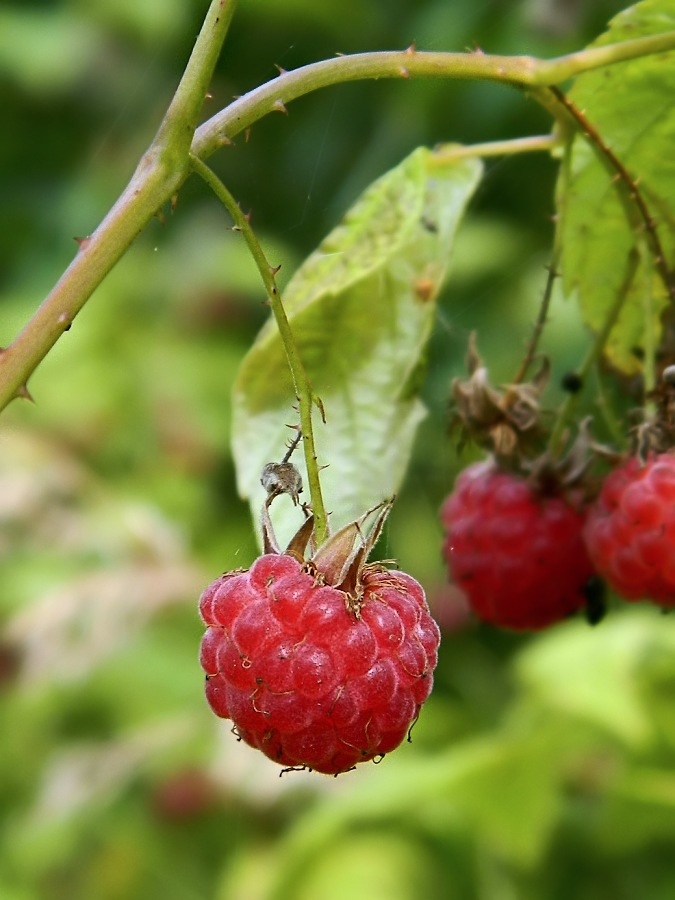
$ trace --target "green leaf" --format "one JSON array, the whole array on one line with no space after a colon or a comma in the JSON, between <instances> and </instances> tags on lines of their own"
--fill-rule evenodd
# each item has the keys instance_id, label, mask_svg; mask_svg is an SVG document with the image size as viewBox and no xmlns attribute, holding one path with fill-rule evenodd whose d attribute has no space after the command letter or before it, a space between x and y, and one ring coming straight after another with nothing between
<instances>
[{"instance_id":1,"label":"green leaf","mask_svg":"<svg viewBox=\"0 0 675 900\"><path fill-rule=\"evenodd\" d=\"M29 8L9 7L0 9L0 74L16 80L23 88L44 97L57 94L66 90L92 66L98 55L103 53L102 34L80 14L72 13L65 9L39 9L32 5L25 4Z\"/></svg>"},{"instance_id":2,"label":"green leaf","mask_svg":"<svg viewBox=\"0 0 675 900\"><path fill-rule=\"evenodd\" d=\"M345 834L329 845L311 864L292 894L298 900L343 900L347 897L367 897L371 900L415 900L420 897L431 898L440 897L438 886L444 874L431 852L421 843L407 836L401 836L385 831L367 831L356 834Z\"/></svg>"},{"instance_id":3,"label":"green leaf","mask_svg":"<svg viewBox=\"0 0 675 900\"><path fill-rule=\"evenodd\" d=\"M481 175L481 163L473 158L443 162L426 148L419 148L398 166L370 186L345 217L298 270L286 288L284 304L299 351L314 388L325 405L327 424L316 420L315 435L326 505L331 514L331 529L336 530L397 491L404 475L418 424L425 412L417 393L423 376L425 346L434 321L436 298L446 272L457 226ZM242 363L234 388L233 447L240 494L249 499L256 521L264 495L258 481L265 463L282 458L290 424L297 424L296 400L284 351L273 319L263 328ZM299 524L299 513L281 500L272 509L280 541L286 539ZM293 460L303 470L299 452ZM280 528L279 514L287 513Z\"/></svg>"},{"instance_id":4,"label":"green leaf","mask_svg":"<svg viewBox=\"0 0 675 900\"><path fill-rule=\"evenodd\" d=\"M549 844L561 811L561 770L566 751L563 742L552 740L554 729L541 728L537 735L526 733L514 739L510 737L494 738L480 765L457 783L447 801L458 807L480 839L497 857L526 868L532 868L539 864Z\"/></svg>"},{"instance_id":5,"label":"green leaf","mask_svg":"<svg viewBox=\"0 0 675 900\"><path fill-rule=\"evenodd\" d=\"M653 218L668 264L675 263L675 160L672 149L675 138L675 65L672 51L610 66L578 77L569 95L637 183ZM584 320L595 332L601 329L626 275L629 255L645 229L634 204L626 199L627 192L586 141L578 134L574 139L568 166L563 166L558 184L560 237L562 241L562 268L566 292L577 292ZM650 316L658 340L659 316L667 301L666 288L654 272L653 260L643 257L605 349L612 364L627 374L641 371L640 350L645 347L645 326ZM598 46L675 29L675 4L670 0L646 0L616 15L607 31L591 46Z\"/></svg>"},{"instance_id":6,"label":"green leaf","mask_svg":"<svg viewBox=\"0 0 675 900\"><path fill-rule=\"evenodd\" d=\"M630 765L621 770L608 783L601 814L598 818L596 828L596 839L602 851L625 856L646 850L660 843L670 844L675 828L675 778L669 758L663 768L643 765Z\"/></svg>"},{"instance_id":7,"label":"green leaf","mask_svg":"<svg viewBox=\"0 0 675 900\"><path fill-rule=\"evenodd\" d=\"M642 682L648 661L662 654L674 655L675 649L675 634L665 627L652 609L637 609L615 616L594 630L581 622L572 622L541 636L521 653L516 662L516 672L525 690L547 710L557 710L589 723L615 736L630 748L639 749L650 746L655 738L655 730Z\"/></svg>"}]
</instances>

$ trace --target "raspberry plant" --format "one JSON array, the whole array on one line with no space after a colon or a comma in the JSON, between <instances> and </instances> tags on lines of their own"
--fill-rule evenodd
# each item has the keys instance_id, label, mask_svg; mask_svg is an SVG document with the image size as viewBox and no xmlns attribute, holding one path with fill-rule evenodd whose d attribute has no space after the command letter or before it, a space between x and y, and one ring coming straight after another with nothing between
<instances>
[{"instance_id":1,"label":"raspberry plant","mask_svg":"<svg viewBox=\"0 0 675 900\"><path fill-rule=\"evenodd\" d=\"M232 438L237 488L250 505L260 547L243 560L228 550L210 562L202 584L224 569L202 597L206 633L201 650L209 702L242 739L284 766L335 774L388 752L404 741L431 687L438 637L416 579L428 586L432 610L443 611L425 566L411 551L406 575L389 562L366 561L371 542L359 529L364 512L388 501L442 469L445 493L459 468L458 495L445 506L446 549L454 575L479 615L504 628L541 629L588 605L602 576L619 596L670 605L668 472L672 458L672 400L666 374L672 362L673 236L672 112L675 17L669 1L647 0L625 10L591 46L551 60L474 51L448 52L418 48L340 56L284 72L209 116L203 104L236 4L212 2L186 71L159 131L119 200L94 232L80 240L76 258L23 330L0 355L0 406L32 393L41 401L40 379L27 380L141 230L163 211L168 232L181 226L185 180L196 174L220 201L255 261L271 315L230 379L214 364L211 381L218 421L232 381ZM367 777L386 785L387 803L372 788L338 813L354 841L392 811L448 839L447 810L473 824L479 845L520 871L538 864L554 844L571 772L575 796L602 793L594 762L609 757L623 773L637 760L645 767L613 800L661 795L651 780L673 729L662 703L670 630L628 612L594 630L559 629L534 637L509 672L525 698L505 727L496 724L490 741L472 743L466 720L487 717L501 678L477 675L450 637L437 682L441 695L424 708L412 743ZM486 143L453 145L453 115L431 141L436 149L418 148L374 183L282 287L274 247L256 233L261 200L252 219L237 203L241 192L224 150L237 138L242 154L268 112L293 132L295 99L344 81L392 79L403 98L414 79L456 80L479 80L523 94L549 116L543 133L506 140L497 128ZM449 440L440 460L437 440L418 448L413 478L406 481L420 423L438 436L446 426L434 383L444 324L464 313L444 287L455 247L471 224L474 192L489 193L491 160L519 154L545 154L559 166L555 198L540 198L540 212L555 219L548 289L529 344L504 339L510 381L495 389L482 363L450 392L461 412L464 444L492 456L474 469ZM275 896L295 896L313 854L336 842L320 811L289 835ZM379 555L406 555L413 533L441 556L435 518L440 490L423 521L396 505ZM586 354L570 339L564 371L554 358L552 372L540 350L562 326L554 282L581 316L592 338ZM297 480L285 481L268 464L283 457L288 424L298 432L304 457ZM40 630L50 617L38 614L32 624L11 623L38 663L56 642ZM339 578L324 572L325 550L346 531L354 539ZM481 347L511 319L506 307L478 325ZM635 674L653 701L654 735L631 685ZM145 581L142 560L128 583L151 597L158 575ZM315 622L318 596L331 611L334 632ZM508 516L495 515L494 488L509 494ZM482 629L468 640L499 648L494 633ZM367 635L368 652L354 653L348 635ZM533 786L523 803L508 790L511 784ZM260 754L247 753L262 765L260 783L275 769ZM484 243L485 266L500 249L499 240ZM291 580L294 592L278 596L269 586ZM86 591L87 607L106 595L94 585ZM486 489L475 507L467 483ZM562 400L549 385L563 381L568 394ZM224 755L237 744L225 727ZM233 509L218 512L225 533ZM451 335L442 353L459 356ZM461 365L450 360L442 374L457 374ZM269 544L273 530L290 551ZM453 719L457 701L472 709ZM212 727L202 706L197 721ZM265 566L273 582L258 583ZM499 811L518 807L518 820Z\"/></svg>"}]
</instances>

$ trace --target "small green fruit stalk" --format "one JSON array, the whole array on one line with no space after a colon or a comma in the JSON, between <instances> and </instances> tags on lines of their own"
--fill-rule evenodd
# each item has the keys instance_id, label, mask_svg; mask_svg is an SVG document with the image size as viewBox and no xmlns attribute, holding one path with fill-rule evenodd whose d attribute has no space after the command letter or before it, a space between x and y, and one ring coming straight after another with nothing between
<instances>
[{"instance_id":1,"label":"small green fruit stalk","mask_svg":"<svg viewBox=\"0 0 675 900\"><path fill-rule=\"evenodd\" d=\"M367 559L384 525L392 503L383 504L332 535L313 552L314 518L305 507L307 518L285 550L279 549L269 517L269 504L280 493L298 494L302 485L289 472L286 460L281 483L273 467L266 466L264 477L270 492L262 512L264 552L249 569L226 573L207 587L200 600L200 611L207 628L201 647L200 661L206 673L206 698L216 715L232 720L235 735L286 769L304 768L333 776L350 770L359 763L380 758L403 743L431 691L441 634L432 618L421 586L411 576Z\"/></svg>"},{"instance_id":2,"label":"small green fruit stalk","mask_svg":"<svg viewBox=\"0 0 675 900\"><path fill-rule=\"evenodd\" d=\"M531 382L516 381L501 388L493 387L472 338L468 356L469 379L453 382L455 421L465 436L489 450L489 457L464 469L442 507L441 517L445 533L443 552L451 579L463 592L476 617L495 626L516 630L539 630L584 609L590 622L598 622L603 610L593 586L594 571L582 538L586 504L583 483L591 442L585 426L565 456L556 459L546 449L547 433L541 422L539 401L550 372L545 360Z\"/></svg>"}]
</instances>

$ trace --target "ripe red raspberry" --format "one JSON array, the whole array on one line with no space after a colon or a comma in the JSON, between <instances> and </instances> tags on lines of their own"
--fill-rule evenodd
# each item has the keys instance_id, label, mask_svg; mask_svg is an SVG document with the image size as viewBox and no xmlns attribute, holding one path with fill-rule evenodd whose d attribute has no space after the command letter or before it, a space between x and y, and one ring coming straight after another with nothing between
<instances>
[{"instance_id":1,"label":"ripe red raspberry","mask_svg":"<svg viewBox=\"0 0 675 900\"><path fill-rule=\"evenodd\" d=\"M354 595L325 584L312 563L301 563L291 555L272 553L260 556L249 570L225 574L208 587L201 597L200 612L208 628L201 644L201 663L207 675L206 696L215 714L233 720L236 735L284 767L304 767L334 775L391 751L403 741L432 688L440 633L429 612L422 587L406 574L374 565L361 567Z\"/></svg>"},{"instance_id":2,"label":"ripe red raspberry","mask_svg":"<svg viewBox=\"0 0 675 900\"><path fill-rule=\"evenodd\" d=\"M441 518L446 531L443 553L448 564L451 579L462 588L472 609L479 618L495 625L517 630L541 630L585 606L584 586L593 573L582 539L583 516L560 497L542 495L524 478L499 470L488 460L470 466L459 475L454 490L442 507Z\"/></svg>"},{"instance_id":3,"label":"ripe red raspberry","mask_svg":"<svg viewBox=\"0 0 675 900\"><path fill-rule=\"evenodd\" d=\"M675 606L675 455L663 453L649 458L643 466L633 457L609 474L597 499L590 509L584 533L589 554L598 571L618 594L628 600L649 598L664 606Z\"/></svg>"}]
</instances>

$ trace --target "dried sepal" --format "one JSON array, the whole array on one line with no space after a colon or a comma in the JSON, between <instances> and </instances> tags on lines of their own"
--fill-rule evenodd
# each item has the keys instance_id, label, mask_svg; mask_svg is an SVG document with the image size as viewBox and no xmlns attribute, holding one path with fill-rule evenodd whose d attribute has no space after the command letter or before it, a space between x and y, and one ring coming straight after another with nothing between
<instances>
[{"instance_id":1,"label":"dried sepal","mask_svg":"<svg viewBox=\"0 0 675 900\"><path fill-rule=\"evenodd\" d=\"M581 487L587 488L587 473L592 464L600 457L615 464L621 456L615 450L599 442L593 437L591 429L592 420L590 416L583 419L579 424L577 434L564 452L552 455L549 448L533 460L523 462L521 467L542 494L552 494L569 493L570 489Z\"/></svg>"},{"instance_id":2,"label":"dried sepal","mask_svg":"<svg viewBox=\"0 0 675 900\"><path fill-rule=\"evenodd\" d=\"M453 426L460 427L464 435L492 452L500 459L508 459L519 455L522 450L529 451L540 443L544 433L541 423L540 397L549 380L550 368L547 358L542 358L539 370L530 382L509 384L496 388L490 382L488 369L483 362L477 349L475 333L471 333L466 360L469 379L455 378L451 386L453 405Z\"/></svg>"},{"instance_id":3,"label":"dried sepal","mask_svg":"<svg viewBox=\"0 0 675 900\"><path fill-rule=\"evenodd\" d=\"M263 543L263 552L266 554L279 554L282 552L274 531L269 512L269 505L266 501L262 506L261 523L261 527Z\"/></svg>"},{"instance_id":4,"label":"dried sepal","mask_svg":"<svg viewBox=\"0 0 675 900\"><path fill-rule=\"evenodd\" d=\"M321 582L345 593L351 607L357 615L361 593L361 577L369 555L381 534L384 524L393 504L393 500L388 500L369 510L357 520L345 526L329 537L318 549L314 551L314 517L310 514L294 535L285 550L281 549L271 521L268 502L263 503L261 517L264 554L290 555L306 566Z\"/></svg>"},{"instance_id":5,"label":"dried sepal","mask_svg":"<svg viewBox=\"0 0 675 900\"><path fill-rule=\"evenodd\" d=\"M670 364L664 368L656 388L648 394L647 399L656 402L656 411L651 418L637 426L634 435L634 451L643 465L650 455L667 452L675 447L675 365Z\"/></svg>"},{"instance_id":6,"label":"dried sepal","mask_svg":"<svg viewBox=\"0 0 675 900\"><path fill-rule=\"evenodd\" d=\"M329 538L312 557L311 564L322 576L326 584L333 586L349 595L356 595L361 573L369 555L381 533L393 501L389 500L369 510L357 520L345 526ZM378 513L370 528L366 528L367 523L374 513Z\"/></svg>"}]
</instances>

